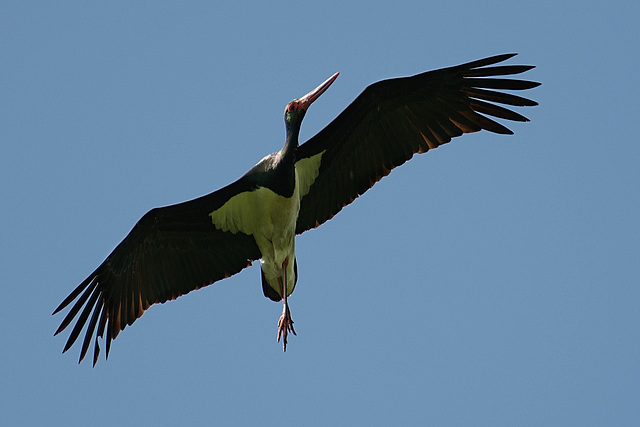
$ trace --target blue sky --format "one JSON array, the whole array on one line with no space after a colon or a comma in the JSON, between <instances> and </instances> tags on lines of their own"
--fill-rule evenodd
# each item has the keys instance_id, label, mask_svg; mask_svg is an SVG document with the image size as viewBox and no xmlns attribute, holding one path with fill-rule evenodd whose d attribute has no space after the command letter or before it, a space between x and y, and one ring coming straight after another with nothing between
<instances>
[{"instance_id":1,"label":"blue sky","mask_svg":"<svg viewBox=\"0 0 640 427\"><path fill-rule=\"evenodd\" d=\"M275 425L628 425L640 422L640 262L640 172L640 146L637 135L640 57L637 52L639 6L621 2L374 2L327 2L299 5L289 2L152 2L64 3L8 1L0 9L0 192L1 374L0 424L7 425L212 425L246 424ZM338 70L342 75L312 107L303 122L303 141L333 119L366 85L382 79L412 74L506 52L521 53L509 62L538 65L527 77L544 85L527 93L541 105L520 111L533 121L511 126L516 135L469 134L402 166L324 226L297 238L300 281L290 302L298 336L290 339L286 355L274 339L281 306L263 298L257 264L229 279L150 310L113 343L109 360L77 365L78 347L61 356L67 334L52 336L62 318L50 313L109 253L148 209L198 197L233 181L265 155L281 148L284 140L283 109L287 102L308 92Z\"/></svg>"}]
</instances>

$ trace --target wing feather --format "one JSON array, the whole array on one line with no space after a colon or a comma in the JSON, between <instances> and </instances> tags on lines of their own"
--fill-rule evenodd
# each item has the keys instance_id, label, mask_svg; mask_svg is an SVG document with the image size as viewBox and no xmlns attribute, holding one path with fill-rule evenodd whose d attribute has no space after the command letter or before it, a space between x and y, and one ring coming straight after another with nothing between
<instances>
[{"instance_id":1,"label":"wing feather","mask_svg":"<svg viewBox=\"0 0 640 427\"><path fill-rule=\"evenodd\" d=\"M298 234L315 227L328 220L393 169L407 161L416 153L422 153L439 146L464 133L476 132L484 129L498 134L512 134L510 129L486 116L515 121L528 121L527 117L494 103L516 106L536 106L536 102L522 97L494 90L524 90L536 87L540 83L501 77L526 72L534 67L527 65L492 65L509 59L516 54L503 54L456 66L423 73L410 77L390 79L370 85L339 115L327 126L298 148L297 157L299 161L323 153L317 178L311 185L309 191L302 199L296 229Z\"/></svg>"},{"instance_id":2,"label":"wing feather","mask_svg":"<svg viewBox=\"0 0 640 427\"><path fill-rule=\"evenodd\" d=\"M260 252L253 237L242 233L223 232L214 226L209 213L221 206L233 195L250 189L247 183L242 179L218 191L189 202L152 210L142 217L129 234L96 270L79 285L55 310L54 315L74 302L55 334L60 333L75 320L75 324L64 347L64 353L73 345L86 325L86 330L80 353L80 361L84 359L95 332L93 364L95 365L100 351L97 337L103 337L106 329L106 353L108 357L111 342L126 326L130 325L152 305L174 299L189 292L230 276L250 265L253 260L260 258Z\"/></svg>"}]
</instances>

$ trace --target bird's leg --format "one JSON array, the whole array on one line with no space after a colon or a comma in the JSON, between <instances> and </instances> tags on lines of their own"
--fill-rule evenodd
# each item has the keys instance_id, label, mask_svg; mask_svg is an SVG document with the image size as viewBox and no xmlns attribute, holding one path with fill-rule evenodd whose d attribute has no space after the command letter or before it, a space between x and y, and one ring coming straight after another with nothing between
<instances>
[{"instance_id":1,"label":"bird's leg","mask_svg":"<svg viewBox=\"0 0 640 427\"><path fill-rule=\"evenodd\" d=\"M277 340L279 343L281 336L283 339L283 351L286 351L287 339L288 332L292 332L295 336L296 333L293 327L293 323L287 301L287 274L286 274L289 258L287 257L282 264L283 272L281 287L283 302L283 311L278 323L278 331Z\"/></svg>"}]
</instances>

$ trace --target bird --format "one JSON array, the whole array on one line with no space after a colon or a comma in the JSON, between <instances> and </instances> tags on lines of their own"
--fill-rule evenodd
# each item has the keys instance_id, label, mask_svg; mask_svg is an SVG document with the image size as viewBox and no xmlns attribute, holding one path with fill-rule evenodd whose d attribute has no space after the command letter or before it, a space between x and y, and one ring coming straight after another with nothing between
<instances>
[{"instance_id":1,"label":"bird","mask_svg":"<svg viewBox=\"0 0 640 427\"><path fill-rule=\"evenodd\" d=\"M498 134L514 134L511 130L493 119L528 122L526 117L500 104L517 107L536 106L538 102L507 92L535 88L541 83L505 77L526 72L535 67L531 65L497 65L517 55L508 53L405 77L386 79L369 85L333 121L304 143L299 143L300 125L311 104L317 100L339 76L337 72L306 95L288 103L284 112L286 134L284 148L263 158L239 179L216 191L193 200L151 210L142 217L124 239L90 275L75 288L54 311L55 315L73 303L54 335L63 331L77 318L62 353L70 349L86 326L78 363L82 362L94 340L93 367L98 362L100 350L99 339L106 341L105 359L108 359L111 343L126 326L131 325L153 304L163 303L231 276L260 259L262 289L265 297L283 304L276 337L286 352L288 333L296 335L288 301L297 284L298 266L295 251L295 237L326 222L394 169L418 154L427 152L464 134L484 130Z\"/></svg>"}]
</instances>

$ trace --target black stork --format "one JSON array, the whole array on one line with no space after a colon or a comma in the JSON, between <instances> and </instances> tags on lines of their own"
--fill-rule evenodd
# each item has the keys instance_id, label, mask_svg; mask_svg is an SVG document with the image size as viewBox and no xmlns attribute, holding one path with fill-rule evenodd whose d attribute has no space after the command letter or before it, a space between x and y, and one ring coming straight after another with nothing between
<instances>
[{"instance_id":1,"label":"black stork","mask_svg":"<svg viewBox=\"0 0 640 427\"><path fill-rule=\"evenodd\" d=\"M516 55L503 54L451 67L378 82L369 86L327 126L301 146L298 140L301 123L309 107L338 77L338 72L302 98L291 101L285 108L286 139L283 149L263 158L241 178L220 190L193 200L149 211L95 271L88 276L55 310L56 314L77 299L55 333L59 333L79 316L62 352L71 348L87 323L79 360L83 361L95 332L93 366L97 362L100 350L97 338L106 336L106 357L109 352L111 341L155 303L163 303L237 273L260 258L263 294L275 302L283 300L283 311L278 323L277 340L282 339L285 352L288 332L295 334L287 300L297 283L297 262L295 254L295 236L324 223L398 166L410 159L414 154L427 152L462 134L484 130L500 134L513 134L509 129L484 115L521 122L529 121L524 116L494 103L516 106L536 106L536 101L495 90L521 90L535 88L540 83L502 77L528 71L534 66L516 65L492 66Z\"/></svg>"}]
</instances>

